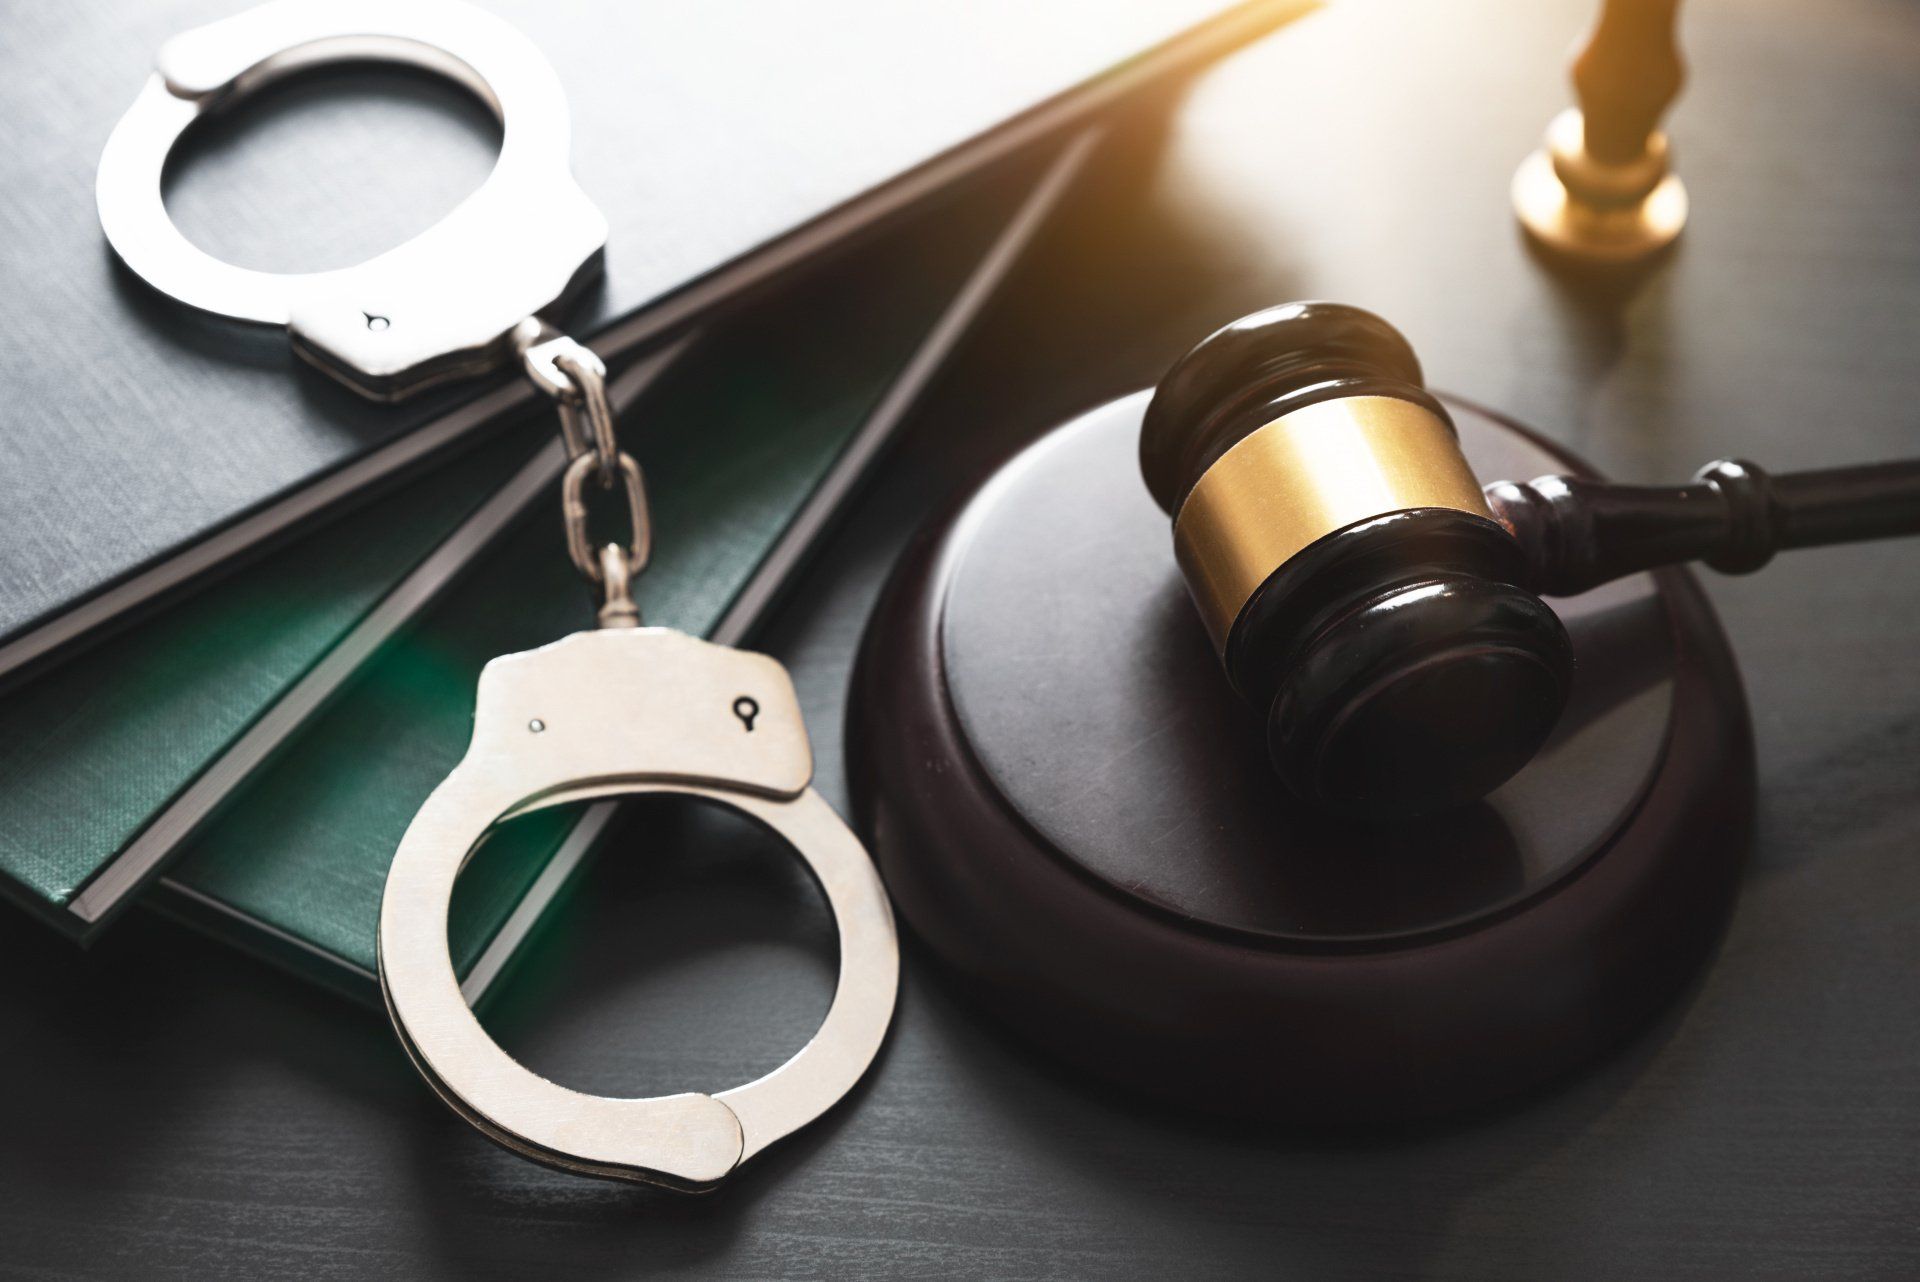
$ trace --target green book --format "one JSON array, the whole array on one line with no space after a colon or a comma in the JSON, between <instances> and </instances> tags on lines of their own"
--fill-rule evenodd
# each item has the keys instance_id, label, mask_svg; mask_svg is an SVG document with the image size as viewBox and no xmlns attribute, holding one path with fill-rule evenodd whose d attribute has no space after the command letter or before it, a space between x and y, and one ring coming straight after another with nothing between
<instances>
[{"instance_id":1,"label":"green book","mask_svg":"<svg viewBox=\"0 0 1920 1282\"><path fill-rule=\"evenodd\" d=\"M1091 138L904 227L880 244L790 287L675 360L621 426L625 442L646 469L655 533L654 559L635 587L646 621L732 642L743 639L1031 236L1090 146ZM372 999L375 925L388 861L419 804L466 750L478 671L491 657L542 645L593 623L592 599L565 552L556 494L550 485L522 521L357 673L352 684L247 784L147 894L154 907L312 978ZM613 802L584 813L538 813L502 826L475 855L458 885L450 943L471 997L481 996L607 823Z\"/></svg>"},{"instance_id":2,"label":"green book","mask_svg":"<svg viewBox=\"0 0 1920 1282\"><path fill-rule=\"evenodd\" d=\"M250 725L279 694L341 639L385 591L544 442L544 432L523 422L351 514L346 521L255 562L215 586L121 632L0 700L0 890L54 927L83 940L105 925L129 897L102 893L155 815Z\"/></svg>"}]
</instances>

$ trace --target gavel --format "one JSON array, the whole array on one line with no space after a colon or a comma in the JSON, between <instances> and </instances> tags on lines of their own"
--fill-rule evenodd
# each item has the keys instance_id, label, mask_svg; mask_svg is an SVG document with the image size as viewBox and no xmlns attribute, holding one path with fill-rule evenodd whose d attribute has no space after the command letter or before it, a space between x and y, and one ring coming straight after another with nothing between
<instances>
[{"instance_id":1,"label":"gavel","mask_svg":"<svg viewBox=\"0 0 1920 1282\"><path fill-rule=\"evenodd\" d=\"M1176 560L1235 691L1265 715L1268 753L1282 783L1304 801L1356 818L1398 821L1482 799L1523 767L1549 737L1566 703L1575 663L1568 634L1542 596L1572 595L1633 572L1696 560L1729 574L1758 570L1779 550L1920 533L1920 460L1775 475L1743 460L1711 462L1683 486L1617 485L1569 475L1481 486L1463 455L1446 408L1424 388L1420 364L1406 339L1378 315L1334 302L1300 302L1261 311L1216 330L1176 362L1157 388L1142 423L1140 469L1153 498L1172 517Z\"/></svg>"}]
</instances>

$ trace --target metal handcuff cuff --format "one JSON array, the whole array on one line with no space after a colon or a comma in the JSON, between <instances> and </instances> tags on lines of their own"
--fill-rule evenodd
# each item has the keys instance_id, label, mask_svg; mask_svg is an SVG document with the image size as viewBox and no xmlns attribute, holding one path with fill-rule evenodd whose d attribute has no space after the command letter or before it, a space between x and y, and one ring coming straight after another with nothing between
<instances>
[{"instance_id":1,"label":"metal handcuff cuff","mask_svg":"<svg viewBox=\"0 0 1920 1282\"><path fill-rule=\"evenodd\" d=\"M641 627L630 584L647 563L651 539L642 470L619 446L600 359L538 318L598 268L608 226L569 173L569 118L560 82L537 49L507 23L456 0L276 1L177 36L160 49L157 71L106 143L96 187L102 228L125 265L160 291L208 313L286 328L297 353L369 398L394 401L430 385L517 364L556 403L570 458L562 497L571 559L601 593L600 628L487 663L479 681L473 738L462 761L427 799L403 837L387 878L378 931L379 980L394 1027L416 1067L447 1104L489 1137L524 1156L571 1172L691 1190L710 1189L764 1148L817 1118L850 1090L874 1059L892 1017L900 961L891 911L877 872L858 838L811 786L812 756L793 685L777 661L662 628ZM483 1029L461 994L447 941L448 905L459 870L495 824L532 811L590 798L672 792L723 804L769 828L802 855L824 891L840 936L839 974L831 1007L817 1035L778 1070L731 1090L636 1099L589 1096L543 1079L507 1056ZM209 257L182 237L162 205L161 175L170 148L194 122L295 70L337 61L398 61L447 75L488 103L503 125L499 158L488 180L441 222L407 243L352 268L293 276L245 270ZM627 545L592 545L588 495L623 493L632 532Z\"/></svg>"}]
</instances>

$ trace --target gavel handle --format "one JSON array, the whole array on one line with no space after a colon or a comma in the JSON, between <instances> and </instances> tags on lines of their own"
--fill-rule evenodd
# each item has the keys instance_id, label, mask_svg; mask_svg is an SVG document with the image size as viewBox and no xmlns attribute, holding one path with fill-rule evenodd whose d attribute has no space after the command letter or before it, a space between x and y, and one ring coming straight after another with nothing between
<instances>
[{"instance_id":1,"label":"gavel handle","mask_svg":"<svg viewBox=\"0 0 1920 1282\"><path fill-rule=\"evenodd\" d=\"M1499 482L1485 488L1490 507L1526 549L1532 573L1529 589L1547 595L1572 595L1633 572L1697 559L1723 572L1742 573L1761 568L1779 550L1920 534L1920 460L1773 475L1744 460L1720 460L1701 469L1690 484L1664 487L1619 485L1565 476L1546 476L1527 483Z\"/></svg>"}]
</instances>

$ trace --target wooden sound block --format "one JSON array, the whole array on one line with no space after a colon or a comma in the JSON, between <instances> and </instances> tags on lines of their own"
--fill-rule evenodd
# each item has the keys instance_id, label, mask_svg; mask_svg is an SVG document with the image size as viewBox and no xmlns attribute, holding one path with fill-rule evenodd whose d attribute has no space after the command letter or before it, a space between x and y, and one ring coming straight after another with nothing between
<instances>
[{"instance_id":1,"label":"wooden sound block","mask_svg":"<svg viewBox=\"0 0 1920 1282\"><path fill-rule=\"evenodd\" d=\"M1204 1109L1311 1123L1409 1118L1472 1106L1547 1080L1606 1049L1666 1001L1709 951L1728 910L1751 833L1755 786L1750 724L1734 661L1698 584L1680 570L1639 576L1555 604L1573 639L1577 670L1570 708L1542 754L1494 796L1464 811L1395 828L1327 820L1290 799L1267 767L1260 718L1229 690L1173 562L1169 521L1145 493L1135 460L1145 392L1092 412L1028 448L908 551L872 619L856 672L847 736L856 814L903 917L982 1004L1036 1043L1091 1074ZM1466 404L1450 402L1468 458L1485 480L1587 469L1538 437Z\"/></svg>"}]
</instances>

